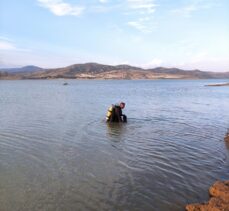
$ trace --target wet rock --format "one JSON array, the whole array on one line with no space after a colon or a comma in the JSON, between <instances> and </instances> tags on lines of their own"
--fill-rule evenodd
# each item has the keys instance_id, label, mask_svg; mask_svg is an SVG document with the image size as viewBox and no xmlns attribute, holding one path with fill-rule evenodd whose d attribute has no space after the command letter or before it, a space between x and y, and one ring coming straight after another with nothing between
<instances>
[{"instance_id":1,"label":"wet rock","mask_svg":"<svg viewBox=\"0 0 229 211\"><path fill-rule=\"evenodd\" d=\"M218 181L211 186L209 190L210 196L211 196L210 200L206 203L194 204L190 204L186 206L186 210L189 211L229 211L229 179L228 181L221 182L223 181Z\"/></svg>"},{"instance_id":2,"label":"wet rock","mask_svg":"<svg viewBox=\"0 0 229 211\"><path fill-rule=\"evenodd\" d=\"M229 143L229 129L224 139L225 141Z\"/></svg>"}]
</instances>

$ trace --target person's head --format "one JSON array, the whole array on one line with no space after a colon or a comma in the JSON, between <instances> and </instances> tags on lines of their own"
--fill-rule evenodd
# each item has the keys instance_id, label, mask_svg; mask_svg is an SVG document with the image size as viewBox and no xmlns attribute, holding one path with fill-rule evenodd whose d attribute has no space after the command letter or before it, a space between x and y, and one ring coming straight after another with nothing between
<instances>
[{"instance_id":1,"label":"person's head","mask_svg":"<svg viewBox=\"0 0 229 211\"><path fill-rule=\"evenodd\" d=\"M125 103L124 102L120 102L120 108L123 109L125 108Z\"/></svg>"}]
</instances>

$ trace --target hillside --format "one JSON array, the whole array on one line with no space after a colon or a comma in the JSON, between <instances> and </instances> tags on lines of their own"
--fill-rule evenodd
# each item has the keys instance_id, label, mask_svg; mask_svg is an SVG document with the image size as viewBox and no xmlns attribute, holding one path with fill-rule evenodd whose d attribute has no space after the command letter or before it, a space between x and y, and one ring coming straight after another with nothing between
<instances>
[{"instance_id":1,"label":"hillside","mask_svg":"<svg viewBox=\"0 0 229 211\"><path fill-rule=\"evenodd\" d=\"M44 69L36 66L31 65L27 65L29 66L25 66L20 68L4 68L0 69L0 72L16 73L21 72L21 73L24 72L22 73L29 72L33 72L38 71Z\"/></svg>"},{"instance_id":2,"label":"hillside","mask_svg":"<svg viewBox=\"0 0 229 211\"><path fill-rule=\"evenodd\" d=\"M28 66L21 68L4 69L0 70L0 79L49 79L63 78L76 79L210 79L225 78L229 78L229 72L220 73L212 72L206 72L198 70L183 70L176 68L167 68L161 67L150 69L145 69L137 67L126 65L118 65L116 66L99 64L95 63L87 63L85 64L76 64L62 68L50 69L44 69L39 67L33 66Z\"/></svg>"}]
</instances>

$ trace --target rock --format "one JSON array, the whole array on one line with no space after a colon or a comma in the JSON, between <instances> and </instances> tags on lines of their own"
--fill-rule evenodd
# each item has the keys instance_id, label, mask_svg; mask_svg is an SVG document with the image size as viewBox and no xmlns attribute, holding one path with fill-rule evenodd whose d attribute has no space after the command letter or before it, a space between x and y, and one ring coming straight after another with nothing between
<instances>
[{"instance_id":1,"label":"rock","mask_svg":"<svg viewBox=\"0 0 229 211\"><path fill-rule=\"evenodd\" d=\"M191 204L186 206L186 210L189 211L228 211L229 209L228 204L226 204L221 200L223 199L213 197L213 198L210 199L208 203L196 204Z\"/></svg>"},{"instance_id":2,"label":"rock","mask_svg":"<svg viewBox=\"0 0 229 211\"><path fill-rule=\"evenodd\" d=\"M224 139L225 141L229 143L229 131L228 131Z\"/></svg>"},{"instance_id":3,"label":"rock","mask_svg":"<svg viewBox=\"0 0 229 211\"><path fill-rule=\"evenodd\" d=\"M223 181L218 181L211 186L209 190L210 196L211 194L211 198L207 203L195 204L190 204L186 206L186 210L189 211L229 211L229 179L228 181L221 182Z\"/></svg>"},{"instance_id":4,"label":"rock","mask_svg":"<svg viewBox=\"0 0 229 211\"><path fill-rule=\"evenodd\" d=\"M209 191L210 195L214 197L218 197L225 201L227 201L229 204L229 180L224 182L218 181L214 184L214 185L210 187Z\"/></svg>"}]
</instances>

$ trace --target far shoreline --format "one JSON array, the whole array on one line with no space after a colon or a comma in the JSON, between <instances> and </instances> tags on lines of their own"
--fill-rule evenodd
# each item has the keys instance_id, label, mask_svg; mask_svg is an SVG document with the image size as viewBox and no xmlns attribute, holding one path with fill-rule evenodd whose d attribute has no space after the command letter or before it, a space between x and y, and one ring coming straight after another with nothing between
<instances>
[{"instance_id":1,"label":"far shoreline","mask_svg":"<svg viewBox=\"0 0 229 211\"><path fill-rule=\"evenodd\" d=\"M204 86L210 86L211 88L211 86L215 87L220 86L229 86L229 83L222 83L218 84L209 84Z\"/></svg>"},{"instance_id":2,"label":"far shoreline","mask_svg":"<svg viewBox=\"0 0 229 211\"><path fill-rule=\"evenodd\" d=\"M67 78L63 77L57 78L13 78L9 77L1 78L0 76L0 81L17 81L22 80L20 81L33 80L71 80L99 80L103 81L112 80L121 80L125 81L126 80L130 81L141 80L153 81L162 80L186 80L184 81L193 80L206 80L204 81L211 80L227 80L227 78L182 78L176 77L178 78L173 77L169 78L162 78L164 77L158 78L95 78L90 77L88 78L84 77L80 78L81 77L75 78ZM209 84L203 85L206 86L229 86L229 82L224 82L226 83Z\"/></svg>"}]
</instances>

